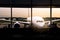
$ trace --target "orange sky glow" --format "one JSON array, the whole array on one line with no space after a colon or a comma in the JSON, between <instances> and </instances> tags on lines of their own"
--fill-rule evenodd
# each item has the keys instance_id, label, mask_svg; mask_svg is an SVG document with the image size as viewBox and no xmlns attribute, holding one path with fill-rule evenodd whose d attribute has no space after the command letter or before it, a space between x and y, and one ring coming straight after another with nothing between
<instances>
[{"instance_id":1,"label":"orange sky glow","mask_svg":"<svg viewBox=\"0 0 60 40\"><path fill-rule=\"evenodd\" d=\"M12 11L13 9L12 14L13 12L13 17L23 17L27 18L27 17L31 16L31 9L29 8L13 8ZM33 8L32 12L33 14L33 16L37 16L44 17L50 17L50 8ZM0 17L10 17L11 15L11 9L9 8L0 8ZM60 17L60 8L52 8L52 16L55 17Z\"/></svg>"}]
</instances>

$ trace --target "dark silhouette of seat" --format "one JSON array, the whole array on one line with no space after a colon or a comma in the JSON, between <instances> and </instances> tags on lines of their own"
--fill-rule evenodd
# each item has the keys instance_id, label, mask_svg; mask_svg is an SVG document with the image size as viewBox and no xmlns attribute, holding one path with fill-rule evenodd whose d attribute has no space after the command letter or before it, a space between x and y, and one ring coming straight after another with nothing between
<instances>
[{"instance_id":1,"label":"dark silhouette of seat","mask_svg":"<svg viewBox=\"0 0 60 40\"><path fill-rule=\"evenodd\" d=\"M8 24L8 28L12 27L11 26L11 24Z\"/></svg>"},{"instance_id":2,"label":"dark silhouette of seat","mask_svg":"<svg viewBox=\"0 0 60 40\"><path fill-rule=\"evenodd\" d=\"M53 23L49 25L49 27L54 28L58 28L56 23L53 22Z\"/></svg>"},{"instance_id":3,"label":"dark silhouette of seat","mask_svg":"<svg viewBox=\"0 0 60 40\"><path fill-rule=\"evenodd\" d=\"M53 28L58 28L56 23L53 22L52 27Z\"/></svg>"}]
</instances>

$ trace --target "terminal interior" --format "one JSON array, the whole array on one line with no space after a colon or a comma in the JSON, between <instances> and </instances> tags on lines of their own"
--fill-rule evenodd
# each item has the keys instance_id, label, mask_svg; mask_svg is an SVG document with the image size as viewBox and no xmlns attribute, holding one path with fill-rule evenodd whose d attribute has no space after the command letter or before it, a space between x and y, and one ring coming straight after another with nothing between
<instances>
[{"instance_id":1,"label":"terminal interior","mask_svg":"<svg viewBox=\"0 0 60 40\"><path fill-rule=\"evenodd\" d=\"M59 0L51 0L53 1L47 0L5 0L7 1L3 0L0 0L0 31L2 35L0 36L4 35L4 37L7 36L9 38L27 38L25 39L30 38L34 38L32 39L38 38L42 38L40 37L45 38L51 38L55 37L56 39L55 35L56 36L59 38L59 34L58 34L60 30L60 14L59 16L60 12L60 4ZM40 24L35 23L35 20L40 18L41 17L44 21L43 22L45 23L43 27L41 29L39 26L44 24ZM30 21L28 21L32 23L30 24L31 25L27 24L27 18L29 18L30 16ZM34 17L37 16L37 19L36 17L34 21L33 18ZM16 25L15 24L16 22L20 23ZM42 23L42 21L38 21L36 22L41 22ZM32 24L33 22L34 24L35 25ZM23 23L24 22L26 23Z\"/></svg>"}]
</instances>

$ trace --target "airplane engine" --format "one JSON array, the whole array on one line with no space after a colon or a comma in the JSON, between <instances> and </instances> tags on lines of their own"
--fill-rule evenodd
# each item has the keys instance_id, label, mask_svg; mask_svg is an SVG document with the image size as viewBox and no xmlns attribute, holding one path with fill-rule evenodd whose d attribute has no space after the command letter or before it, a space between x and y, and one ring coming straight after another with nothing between
<instances>
[{"instance_id":1,"label":"airplane engine","mask_svg":"<svg viewBox=\"0 0 60 40\"><path fill-rule=\"evenodd\" d=\"M18 21L14 24L14 28L20 28L20 23Z\"/></svg>"},{"instance_id":2,"label":"airplane engine","mask_svg":"<svg viewBox=\"0 0 60 40\"><path fill-rule=\"evenodd\" d=\"M60 28L60 23L57 23L57 27Z\"/></svg>"}]
</instances>

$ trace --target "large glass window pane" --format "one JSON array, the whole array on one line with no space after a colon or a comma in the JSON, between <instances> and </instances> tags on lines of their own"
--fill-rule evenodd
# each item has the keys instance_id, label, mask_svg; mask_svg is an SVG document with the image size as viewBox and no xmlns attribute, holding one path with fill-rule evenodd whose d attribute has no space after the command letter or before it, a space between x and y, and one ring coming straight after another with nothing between
<instances>
[{"instance_id":1,"label":"large glass window pane","mask_svg":"<svg viewBox=\"0 0 60 40\"><path fill-rule=\"evenodd\" d=\"M13 21L25 22L27 22L27 18L32 16L29 15L31 15L30 8L14 8L12 9ZM25 24L21 23L20 23L20 28L24 28L25 26Z\"/></svg>"},{"instance_id":2,"label":"large glass window pane","mask_svg":"<svg viewBox=\"0 0 60 40\"><path fill-rule=\"evenodd\" d=\"M50 17L50 8L33 8L33 12L32 10L33 14L33 16L39 16L44 18L49 17Z\"/></svg>"},{"instance_id":3,"label":"large glass window pane","mask_svg":"<svg viewBox=\"0 0 60 40\"><path fill-rule=\"evenodd\" d=\"M43 30L42 31L46 28L51 28L49 27L50 23L50 8L34 8L32 9L33 17L37 17L35 18L34 19L36 19L32 22L34 22L34 25L35 23L34 28L38 30L38 29L42 28ZM31 19L33 20L33 18Z\"/></svg>"},{"instance_id":4,"label":"large glass window pane","mask_svg":"<svg viewBox=\"0 0 60 40\"><path fill-rule=\"evenodd\" d=\"M10 23L11 13L11 9L6 7L7 8L3 7L0 7L0 28L4 28L10 26L8 25L12 23Z\"/></svg>"},{"instance_id":5,"label":"large glass window pane","mask_svg":"<svg viewBox=\"0 0 60 40\"><path fill-rule=\"evenodd\" d=\"M52 20L55 24L56 27L60 28L60 8L52 8L52 18L53 20ZM53 21L54 19L56 21Z\"/></svg>"}]
</instances>

